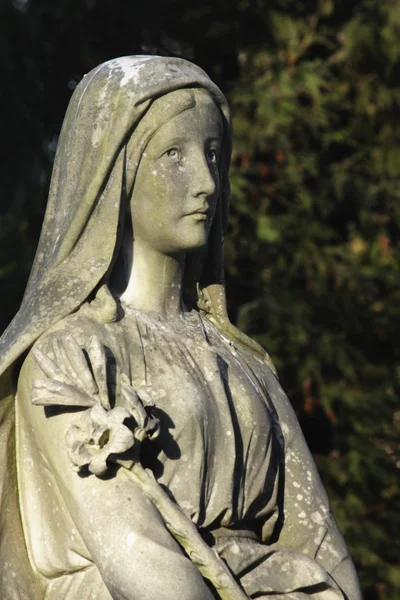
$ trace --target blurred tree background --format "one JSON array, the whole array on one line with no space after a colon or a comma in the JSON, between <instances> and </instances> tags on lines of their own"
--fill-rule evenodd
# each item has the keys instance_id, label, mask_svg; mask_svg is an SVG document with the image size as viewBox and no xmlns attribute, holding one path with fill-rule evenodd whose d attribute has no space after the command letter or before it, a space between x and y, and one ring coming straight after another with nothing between
<instances>
[{"instance_id":1,"label":"blurred tree background","mask_svg":"<svg viewBox=\"0 0 400 600\"><path fill-rule=\"evenodd\" d=\"M1 312L0 330L4 329L19 307L40 232L58 134L71 93L82 75L101 62L119 55L155 53L187 57L202 66L228 95L234 117L231 230L226 243L227 284L231 319L268 349L296 410L357 567L366 600L395 600L400 598L400 500L399 495L400 451L400 344L398 340L400 329L400 5L399 0L230 0L155 0L146 3L112 0L4 0L0 9L0 48L3 59L0 89L1 148L0 257Z\"/></svg>"}]
</instances>

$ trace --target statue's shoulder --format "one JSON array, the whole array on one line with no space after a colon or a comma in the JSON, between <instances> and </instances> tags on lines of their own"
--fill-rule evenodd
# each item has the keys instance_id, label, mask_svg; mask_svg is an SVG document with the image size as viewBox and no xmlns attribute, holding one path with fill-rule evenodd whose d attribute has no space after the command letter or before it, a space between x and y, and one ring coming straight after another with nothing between
<instances>
[{"instance_id":1,"label":"statue's shoulder","mask_svg":"<svg viewBox=\"0 0 400 600\"><path fill-rule=\"evenodd\" d=\"M42 374L43 369L39 368L38 354L44 356L53 361L58 361L63 357L65 344L69 347L72 337L72 343L86 353L93 344L93 339L97 345L106 349L108 354L113 355L118 362L123 335L120 320L107 321L98 317L96 312L85 306L80 310L62 319L42 334L32 346L23 363L18 380L18 387L21 388L22 379L29 382Z\"/></svg>"},{"instance_id":2,"label":"statue's shoulder","mask_svg":"<svg viewBox=\"0 0 400 600\"><path fill-rule=\"evenodd\" d=\"M91 337L95 336L106 343L113 334L117 328L116 325L120 319L120 315L119 304L112 295L107 285L103 285L97 291L93 299L82 304L77 311L63 318L42 334L33 347L45 351L50 349L55 338L67 335L73 335L75 339L82 347L86 346Z\"/></svg>"},{"instance_id":3,"label":"statue's shoulder","mask_svg":"<svg viewBox=\"0 0 400 600\"><path fill-rule=\"evenodd\" d=\"M88 342L94 335L105 342L107 337L109 337L109 333L105 324L89 316L90 315L78 313L70 315L60 321L40 336L33 346L29 354L32 354L32 350L38 349L46 354L52 353L52 349L56 340L68 336L72 335L78 344L83 347L87 345Z\"/></svg>"},{"instance_id":4,"label":"statue's shoulder","mask_svg":"<svg viewBox=\"0 0 400 600\"><path fill-rule=\"evenodd\" d=\"M119 304L110 291L107 285L103 284L97 291L94 297L89 301L83 303L77 311L67 316L55 324L38 339L34 347L39 347L43 352L47 348L51 347L55 338L67 335L73 335L76 341L84 348L92 336L96 336L105 344L110 342L113 335L118 329L117 325L121 318L121 312Z\"/></svg>"},{"instance_id":5,"label":"statue's shoulder","mask_svg":"<svg viewBox=\"0 0 400 600\"><path fill-rule=\"evenodd\" d=\"M35 379L42 379L44 374L48 377L58 379L56 372L61 369L64 375L75 369L82 361L88 365L98 361L105 361L107 370L113 373L113 380L117 373L123 374L129 378L135 375L135 369L141 372L140 364L143 357L140 335L131 318L126 325L124 315L118 315L116 319L106 321L88 307L84 306L81 310L64 318L40 336L31 349L23 364L18 381L18 389L29 394Z\"/></svg>"}]
</instances>

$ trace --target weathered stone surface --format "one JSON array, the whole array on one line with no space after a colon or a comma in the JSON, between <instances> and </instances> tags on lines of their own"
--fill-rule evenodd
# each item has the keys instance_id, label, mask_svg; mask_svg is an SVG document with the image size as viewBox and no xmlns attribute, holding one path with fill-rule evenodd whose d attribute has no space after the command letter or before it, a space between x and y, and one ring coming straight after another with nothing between
<instances>
[{"instance_id":1,"label":"weathered stone surface","mask_svg":"<svg viewBox=\"0 0 400 600\"><path fill-rule=\"evenodd\" d=\"M3 394L4 417L0 429L0 450L8 459L3 470L2 515L11 515L0 533L0 559L5 555L6 540L13 538L10 554L0 565L1 598L40 600L138 599L142 600L280 598L295 600L359 600L361 596L351 560L329 508L328 500L292 409L266 352L228 322L222 264L222 242L226 226L229 189L228 174L231 140L229 110L224 96L201 69L184 60L158 57L127 57L102 64L83 79L71 100L61 134L41 240L22 307L0 342L4 383L21 354L29 350L18 377L17 395L10 385Z\"/></svg>"}]
</instances>

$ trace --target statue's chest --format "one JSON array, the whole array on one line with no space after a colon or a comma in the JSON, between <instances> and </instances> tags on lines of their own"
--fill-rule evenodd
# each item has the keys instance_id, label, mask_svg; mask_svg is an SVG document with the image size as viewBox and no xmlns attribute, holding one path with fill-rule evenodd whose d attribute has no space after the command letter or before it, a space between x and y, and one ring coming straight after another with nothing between
<instances>
[{"instance_id":1,"label":"statue's chest","mask_svg":"<svg viewBox=\"0 0 400 600\"><path fill-rule=\"evenodd\" d=\"M150 320L137 318L119 325L118 337L117 361L131 380L134 387L145 390L155 403L165 436L164 443L179 440L181 446L199 443L213 449L217 439L225 438L227 450L238 443L240 437L245 446L247 439L259 439L261 444L271 428L270 413L256 379L231 348L217 338L210 341L199 326L190 322L188 327L175 327L170 324L154 323Z\"/></svg>"}]
</instances>

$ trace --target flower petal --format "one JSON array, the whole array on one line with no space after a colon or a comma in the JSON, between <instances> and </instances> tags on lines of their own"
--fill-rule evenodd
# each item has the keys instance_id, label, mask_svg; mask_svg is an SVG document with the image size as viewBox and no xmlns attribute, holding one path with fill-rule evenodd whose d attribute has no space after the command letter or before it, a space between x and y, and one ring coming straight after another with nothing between
<instances>
[{"instance_id":1,"label":"flower petal","mask_svg":"<svg viewBox=\"0 0 400 600\"><path fill-rule=\"evenodd\" d=\"M89 465L93 459L93 453L88 450L87 448L83 447L76 453L70 453L70 458L73 463L77 466L82 467L86 465Z\"/></svg>"},{"instance_id":2,"label":"flower petal","mask_svg":"<svg viewBox=\"0 0 400 600\"><path fill-rule=\"evenodd\" d=\"M111 437L111 429L109 425L100 425L92 429L91 436L91 438L97 446L100 446L100 441L103 435L108 431L110 432L108 436L106 437Z\"/></svg>"},{"instance_id":3,"label":"flower petal","mask_svg":"<svg viewBox=\"0 0 400 600\"><path fill-rule=\"evenodd\" d=\"M117 454L122 453L131 448L134 444L134 435L128 427L122 425L117 429L113 433L112 437L106 447L108 455L111 454Z\"/></svg>"},{"instance_id":4,"label":"flower petal","mask_svg":"<svg viewBox=\"0 0 400 600\"><path fill-rule=\"evenodd\" d=\"M88 437L87 432L83 430L83 429L76 425L72 425L68 430L65 436L65 440L67 447L71 446L73 444L78 442L80 443L84 443L88 441Z\"/></svg>"},{"instance_id":5,"label":"flower petal","mask_svg":"<svg viewBox=\"0 0 400 600\"><path fill-rule=\"evenodd\" d=\"M89 465L89 471L93 474L97 476L101 476L106 472L108 467L106 461L108 456L108 452L103 451L99 452L96 456L94 456Z\"/></svg>"},{"instance_id":6,"label":"flower petal","mask_svg":"<svg viewBox=\"0 0 400 600\"><path fill-rule=\"evenodd\" d=\"M124 420L131 417L130 411L119 406L107 412L99 403L82 415L78 424L71 426L67 432L65 440L70 460L78 470L87 465L90 472L98 476L103 475L107 469L107 459L112 454L120 454L131 448L136 441L130 428L123 424Z\"/></svg>"},{"instance_id":7,"label":"flower petal","mask_svg":"<svg viewBox=\"0 0 400 600\"><path fill-rule=\"evenodd\" d=\"M105 425L106 427L109 417L109 412L104 409L100 404L96 404L88 411L88 417L92 425L92 426Z\"/></svg>"},{"instance_id":8,"label":"flower petal","mask_svg":"<svg viewBox=\"0 0 400 600\"><path fill-rule=\"evenodd\" d=\"M113 409L107 412L107 418L108 422L114 423L117 424L122 424L125 419L130 417L131 416L130 411L125 408L121 407L116 407Z\"/></svg>"}]
</instances>

